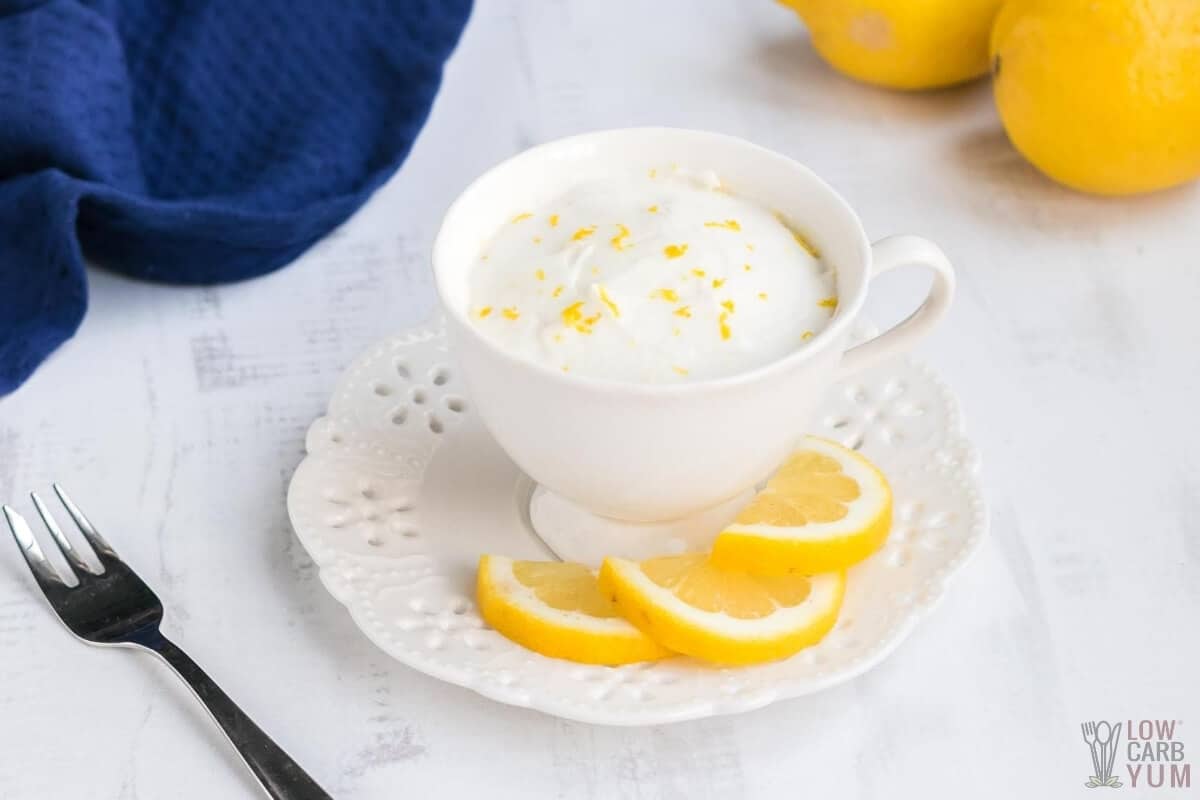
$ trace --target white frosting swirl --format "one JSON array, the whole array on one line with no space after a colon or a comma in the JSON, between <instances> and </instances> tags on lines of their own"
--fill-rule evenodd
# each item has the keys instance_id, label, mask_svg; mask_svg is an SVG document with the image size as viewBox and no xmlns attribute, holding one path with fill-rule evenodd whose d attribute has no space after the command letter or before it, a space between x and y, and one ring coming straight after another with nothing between
<instances>
[{"instance_id":1,"label":"white frosting swirl","mask_svg":"<svg viewBox=\"0 0 1200 800\"><path fill-rule=\"evenodd\" d=\"M573 374L637 383L678 382L729 375L766 364L795 350L827 324L836 305L834 277L805 238L775 212L724 191L716 177L666 168L579 183L542 209L518 209L487 245L471 275L470 316L483 333L505 350Z\"/></svg>"}]
</instances>

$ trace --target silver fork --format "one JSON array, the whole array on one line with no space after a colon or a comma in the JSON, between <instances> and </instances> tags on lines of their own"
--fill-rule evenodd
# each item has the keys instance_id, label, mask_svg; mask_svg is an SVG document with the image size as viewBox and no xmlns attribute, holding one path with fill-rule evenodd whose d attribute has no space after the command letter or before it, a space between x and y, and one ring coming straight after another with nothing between
<instances>
[{"instance_id":1,"label":"silver fork","mask_svg":"<svg viewBox=\"0 0 1200 800\"><path fill-rule=\"evenodd\" d=\"M53 489L101 564L98 572L88 565L57 524L38 494L31 494L35 506L78 583L73 586L66 584L46 557L25 520L7 504L1 509L28 565L55 613L73 635L86 642L102 646L124 646L145 649L157 655L190 686L269 796L278 800L331 800L330 796L241 710L196 663L159 631L164 609L158 597L116 553L57 483Z\"/></svg>"},{"instance_id":2,"label":"silver fork","mask_svg":"<svg viewBox=\"0 0 1200 800\"><path fill-rule=\"evenodd\" d=\"M1088 745L1091 752L1095 778L1101 779L1100 763L1097 752L1097 734L1095 722L1084 722L1081 727L1084 740Z\"/></svg>"}]
</instances>

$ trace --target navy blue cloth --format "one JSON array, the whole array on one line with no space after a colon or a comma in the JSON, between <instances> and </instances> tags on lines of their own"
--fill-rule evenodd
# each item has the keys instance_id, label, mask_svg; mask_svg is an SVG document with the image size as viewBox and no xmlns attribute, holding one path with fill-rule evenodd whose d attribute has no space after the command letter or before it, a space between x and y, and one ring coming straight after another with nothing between
<instances>
[{"instance_id":1,"label":"navy blue cloth","mask_svg":"<svg viewBox=\"0 0 1200 800\"><path fill-rule=\"evenodd\" d=\"M87 288L83 257L137 278L180 284L208 284L254 277L285 265L351 214L403 161L428 114L441 79L442 67L469 16L471 0L54 0L47 2L0 0L0 396L19 386L44 358L75 332L86 310Z\"/></svg>"}]
</instances>

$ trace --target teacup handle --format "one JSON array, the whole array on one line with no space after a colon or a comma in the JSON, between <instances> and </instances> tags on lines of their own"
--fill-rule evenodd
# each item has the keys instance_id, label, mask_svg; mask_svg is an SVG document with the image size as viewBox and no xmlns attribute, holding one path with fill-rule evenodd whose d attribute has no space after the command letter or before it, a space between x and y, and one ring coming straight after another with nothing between
<instances>
[{"instance_id":1,"label":"teacup handle","mask_svg":"<svg viewBox=\"0 0 1200 800\"><path fill-rule=\"evenodd\" d=\"M871 280L892 269L905 266L925 267L933 272L933 282L926 297L918 308L903 321L870 339L847 350L841 362L841 374L846 375L859 371L906 350L932 329L948 310L954 292L955 278L953 267L941 249L933 242L917 236L901 235L883 238L872 245Z\"/></svg>"}]
</instances>

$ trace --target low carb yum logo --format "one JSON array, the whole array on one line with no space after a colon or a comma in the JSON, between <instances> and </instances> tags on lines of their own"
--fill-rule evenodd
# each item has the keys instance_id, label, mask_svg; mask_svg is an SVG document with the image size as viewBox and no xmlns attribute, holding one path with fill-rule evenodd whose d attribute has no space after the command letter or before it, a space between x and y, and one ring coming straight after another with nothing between
<instances>
[{"instance_id":1,"label":"low carb yum logo","mask_svg":"<svg viewBox=\"0 0 1200 800\"><path fill-rule=\"evenodd\" d=\"M1179 728L1183 723L1178 720L1126 720L1122 721L1091 721L1082 723L1082 733L1091 753L1093 773L1085 785L1089 788L1165 788L1182 789L1191 787L1191 765L1187 762L1185 744L1179 736ZM1118 756L1123 763L1123 771L1118 765Z\"/></svg>"}]
</instances>

